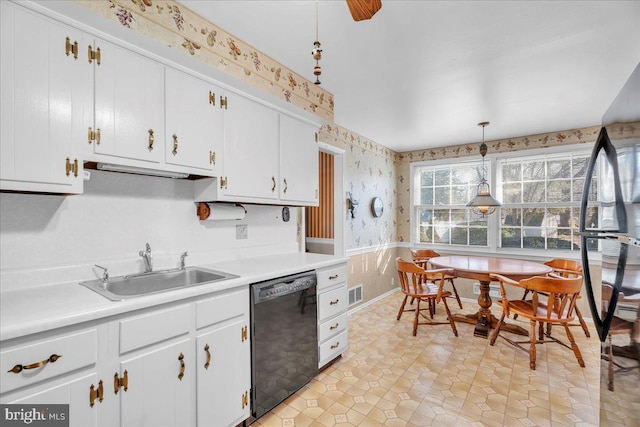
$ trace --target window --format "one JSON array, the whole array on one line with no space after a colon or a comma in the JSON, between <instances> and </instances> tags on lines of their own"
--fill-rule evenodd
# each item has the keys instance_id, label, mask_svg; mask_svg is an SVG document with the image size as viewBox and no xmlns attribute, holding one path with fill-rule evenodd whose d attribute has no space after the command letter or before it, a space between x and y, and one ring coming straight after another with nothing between
<instances>
[{"instance_id":1,"label":"window","mask_svg":"<svg viewBox=\"0 0 640 427\"><path fill-rule=\"evenodd\" d=\"M553 156L524 157L513 159L505 159L498 161L498 180L497 197L502 200L503 205L500 211L500 247L505 248L564 250L579 250L578 222L584 179L589 158L587 154L574 155L570 154L564 154ZM597 209L591 213L596 216L593 220L597 223Z\"/></svg>"},{"instance_id":2,"label":"window","mask_svg":"<svg viewBox=\"0 0 640 427\"><path fill-rule=\"evenodd\" d=\"M477 162L460 164L435 166L419 166L414 169L414 201L415 217L417 221L416 238L419 243L423 243L470 246L488 246L488 229L486 220L472 214L464 205L475 196L477 185L482 176L482 162Z\"/></svg>"}]
</instances>

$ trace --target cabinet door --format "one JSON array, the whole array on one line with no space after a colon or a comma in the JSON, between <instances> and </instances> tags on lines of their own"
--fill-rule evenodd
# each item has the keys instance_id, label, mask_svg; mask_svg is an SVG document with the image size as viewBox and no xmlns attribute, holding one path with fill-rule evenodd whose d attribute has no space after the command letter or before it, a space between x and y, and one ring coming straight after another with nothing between
<instances>
[{"instance_id":1,"label":"cabinet door","mask_svg":"<svg viewBox=\"0 0 640 427\"><path fill-rule=\"evenodd\" d=\"M81 46L83 33L10 3L3 1L0 5L1 10L0 65L0 189L13 190L78 193L82 193L82 161L75 156L74 141L78 141L87 132L83 126L83 104L87 82L91 77L91 69L80 54L75 58L73 53L66 54L67 37L71 46ZM67 171L67 157L72 167L77 160L77 169Z\"/></svg>"},{"instance_id":2,"label":"cabinet door","mask_svg":"<svg viewBox=\"0 0 640 427\"><path fill-rule=\"evenodd\" d=\"M120 377L127 371L128 385L127 391L120 387L119 394L120 399L120 425L125 426L187 426L192 425L192 397L196 372L193 354L193 342L187 339L133 357L120 363ZM184 362L184 374L181 380L179 377ZM179 359L182 353L183 359Z\"/></svg>"},{"instance_id":3,"label":"cabinet door","mask_svg":"<svg viewBox=\"0 0 640 427\"><path fill-rule=\"evenodd\" d=\"M248 315L234 320L214 330L197 336L197 425L223 427L236 425L250 416L249 391L251 387L250 380L250 343L248 333L244 338L242 332L244 327L248 331ZM204 365L209 361L208 368Z\"/></svg>"},{"instance_id":4,"label":"cabinet door","mask_svg":"<svg viewBox=\"0 0 640 427\"><path fill-rule=\"evenodd\" d=\"M278 112L242 96L237 95L229 96L228 105L224 119L225 126L224 163L224 171L227 181L224 191L225 196L234 196L249 197L274 200L278 198L278 158L279 136Z\"/></svg>"},{"instance_id":5,"label":"cabinet door","mask_svg":"<svg viewBox=\"0 0 640 427\"><path fill-rule=\"evenodd\" d=\"M97 389L98 383L97 375L92 373L49 388L44 386L40 387L31 394L14 400L4 401L2 403L17 404L29 404L40 405L63 404L69 404L69 427L83 427L98 426L98 411L102 404L97 399L92 408L89 403L89 396L91 384ZM104 390L107 391L106 384L103 384Z\"/></svg>"},{"instance_id":6,"label":"cabinet door","mask_svg":"<svg viewBox=\"0 0 640 427\"><path fill-rule=\"evenodd\" d=\"M163 160L164 134L164 67L152 60L102 40L97 40L90 46L94 50L100 49L100 62L93 61L95 69L95 123L94 130L100 132L99 141L96 137L93 143L95 153L146 162L140 166L152 167Z\"/></svg>"},{"instance_id":7,"label":"cabinet door","mask_svg":"<svg viewBox=\"0 0 640 427\"><path fill-rule=\"evenodd\" d=\"M280 177L281 181L280 192L280 200L300 204L317 206L319 201L318 194L319 177L318 173L318 145L316 141L316 127L310 124L286 115L280 114Z\"/></svg>"},{"instance_id":8,"label":"cabinet door","mask_svg":"<svg viewBox=\"0 0 640 427\"><path fill-rule=\"evenodd\" d=\"M221 89L203 80L171 68L166 68L165 82L166 92L166 142L165 158L166 163L188 167L202 169L207 175L218 176L221 162L224 137L224 111L220 105L223 95Z\"/></svg>"}]
</instances>

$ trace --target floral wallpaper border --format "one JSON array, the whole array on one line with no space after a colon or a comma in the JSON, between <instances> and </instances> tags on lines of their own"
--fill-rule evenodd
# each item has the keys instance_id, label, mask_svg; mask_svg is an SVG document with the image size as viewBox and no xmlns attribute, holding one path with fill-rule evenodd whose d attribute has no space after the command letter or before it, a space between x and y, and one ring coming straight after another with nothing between
<instances>
[{"instance_id":1,"label":"floral wallpaper border","mask_svg":"<svg viewBox=\"0 0 640 427\"><path fill-rule=\"evenodd\" d=\"M74 3L108 19L119 23L124 27L136 31L195 58L215 68L246 82L283 100L329 121L333 121L334 113L334 98L332 94L292 71L286 67L183 6L173 1L159 0L73 0Z\"/></svg>"},{"instance_id":2,"label":"floral wallpaper border","mask_svg":"<svg viewBox=\"0 0 640 427\"><path fill-rule=\"evenodd\" d=\"M355 148L360 149L363 153L368 151L375 155L385 158L392 161L399 160L398 153L365 137L334 123L323 125L319 131L320 141L332 144L346 149L352 153Z\"/></svg>"}]
</instances>

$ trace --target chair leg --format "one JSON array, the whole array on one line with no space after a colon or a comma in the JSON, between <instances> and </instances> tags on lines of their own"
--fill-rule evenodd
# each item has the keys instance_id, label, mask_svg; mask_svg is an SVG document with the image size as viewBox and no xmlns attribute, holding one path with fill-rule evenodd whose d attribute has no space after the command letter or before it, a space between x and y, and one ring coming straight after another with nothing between
<instances>
[{"instance_id":1,"label":"chair leg","mask_svg":"<svg viewBox=\"0 0 640 427\"><path fill-rule=\"evenodd\" d=\"M536 337L536 323L535 319L530 321L531 325L531 330L530 334L531 340L530 349L529 354L530 352L530 369L535 370L536 368L536 346L537 342Z\"/></svg>"},{"instance_id":2,"label":"chair leg","mask_svg":"<svg viewBox=\"0 0 640 427\"><path fill-rule=\"evenodd\" d=\"M590 333L587 326L585 321L584 320L580 311L576 305L574 308L580 324L581 325L586 337L590 339Z\"/></svg>"},{"instance_id":3,"label":"chair leg","mask_svg":"<svg viewBox=\"0 0 640 427\"><path fill-rule=\"evenodd\" d=\"M458 337L458 333L450 311L448 305L446 301L446 298L443 298L442 300L444 304L446 311L448 320L449 320L451 327L455 336Z\"/></svg>"},{"instance_id":4,"label":"chair leg","mask_svg":"<svg viewBox=\"0 0 640 427\"><path fill-rule=\"evenodd\" d=\"M609 357L608 366L608 387L609 391L614 391L614 370L612 344L612 337L609 333L608 340L609 344L608 353L608 359Z\"/></svg>"},{"instance_id":5,"label":"chair leg","mask_svg":"<svg viewBox=\"0 0 640 427\"><path fill-rule=\"evenodd\" d=\"M404 311L404 308L407 301L408 297L409 296L405 295L401 306L397 316L397 320L401 320L400 319Z\"/></svg>"},{"instance_id":6,"label":"chair leg","mask_svg":"<svg viewBox=\"0 0 640 427\"><path fill-rule=\"evenodd\" d=\"M577 359L580 366L584 368L585 364L580 351L575 341L573 336L570 331L568 324L565 323L564 326L567 336L571 344L571 347Z\"/></svg>"},{"instance_id":7,"label":"chair leg","mask_svg":"<svg viewBox=\"0 0 640 427\"><path fill-rule=\"evenodd\" d=\"M462 306L461 300L459 296L458 292L455 286L454 282L452 278L448 278L449 282L450 282L454 292L454 294L460 309L464 308Z\"/></svg>"},{"instance_id":8,"label":"chair leg","mask_svg":"<svg viewBox=\"0 0 640 427\"><path fill-rule=\"evenodd\" d=\"M494 330L490 340L490 345L493 346L499 334L500 329L504 322L505 315L504 310L503 312L500 319L497 324Z\"/></svg>"},{"instance_id":9,"label":"chair leg","mask_svg":"<svg viewBox=\"0 0 640 427\"><path fill-rule=\"evenodd\" d=\"M419 324L420 305L421 299L419 298L417 298L416 310L415 313L413 329L413 336L415 337L417 334L418 322Z\"/></svg>"},{"instance_id":10,"label":"chair leg","mask_svg":"<svg viewBox=\"0 0 640 427\"><path fill-rule=\"evenodd\" d=\"M539 341L543 341L544 339L544 324L543 322L539 322L538 335L538 339ZM549 323L547 323L547 333L550 334L550 328L551 324Z\"/></svg>"}]
</instances>

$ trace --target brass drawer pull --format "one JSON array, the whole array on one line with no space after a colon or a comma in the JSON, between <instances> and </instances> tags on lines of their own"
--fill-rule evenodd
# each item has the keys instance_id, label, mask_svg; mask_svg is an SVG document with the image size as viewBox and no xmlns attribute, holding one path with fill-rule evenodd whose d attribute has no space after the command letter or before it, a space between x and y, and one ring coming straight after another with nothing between
<instances>
[{"instance_id":1,"label":"brass drawer pull","mask_svg":"<svg viewBox=\"0 0 640 427\"><path fill-rule=\"evenodd\" d=\"M175 134L172 135L173 139L173 148L172 153L174 156L177 155L178 145L179 144L177 135Z\"/></svg>"},{"instance_id":2,"label":"brass drawer pull","mask_svg":"<svg viewBox=\"0 0 640 427\"><path fill-rule=\"evenodd\" d=\"M339 299L334 300L336 301L332 301L331 300L330 305L334 305L339 303Z\"/></svg>"},{"instance_id":3,"label":"brass drawer pull","mask_svg":"<svg viewBox=\"0 0 640 427\"><path fill-rule=\"evenodd\" d=\"M340 343L339 340L335 345L333 345L329 348L334 349L335 349L339 347Z\"/></svg>"},{"instance_id":4,"label":"brass drawer pull","mask_svg":"<svg viewBox=\"0 0 640 427\"><path fill-rule=\"evenodd\" d=\"M329 276L329 280L334 280L338 278L339 276L340 275L337 274Z\"/></svg>"},{"instance_id":5,"label":"brass drawer pull","mask_svg":"<svg viewBox=\"0 0 640 427\"><path fill-rule=\"evenodd\" d=\"M123 374L122 378L119 378L117 371L114 375L114 394L118 393L120 387L122 387L125 392L128 390L128 373L126 369Z\"/></svg>"},{"instance_id":6,"label":"brass drawer pull","mask_svg":"<svg viewBox=\"0 0 640 427\"><path fill-rule=\"evenodd\" d=\"M339 327L339 323L334 324L336 325L330 326L330 328L328 329L333 330L334 330L338 328Z\"/></svg>"},{"instance_id":7,"label":"brass drawer pull","mask_svg":"<svg viewBox=\"0 0 640 427\"><path fill-rule=\"evenodd\" d=\"M153 150L154 146L154 142L155 138L154 137L154 133L153 129L149 129L148 131L149 135L148 140L148 150L151 152Z\"/></svg>"},{"instance_id":8,"label":"brass drawer pull","mask_svg":"<svg viewBox=\"0 0 640 427\"><path fill-rule=\"evenodd\" d=\"M18 364L8 371L7 372L19 373L25 370L35 369L43 366L49 363L53 363L57 361L63 355L52 354L49 358L38 362L26 365Z\"/></svg>"},{"instance_id":9,"label":"brass drawer pull","mask_svg":"<svg viewBox=\"0 0 640 427\"><path fill-rule=\"evenodd\" d=\"M98 388L96 390L93 384L90 387L90 391L89 395L90 399L90 407L93 407L97 398L101 404L104 398L103 386L103 382L101 379L98 384Z\"/></svg>"},{"instance_id":10,"label":"brass drawer pull","mask_svg":"<svg viewBox=\"0 0 640 427\"><path fill-rule=\"evenodd\" d=\"M178 379L181 380L183 379L185 370L185 366L184 357L183 353L180 353L178 357L178 361L179 360L181 365L180 372L178 376Z\"/></svg>"},{"instance_id":11,"label":"brass drawer pull","mask_svg":"<svg viewBox=\"0 0 640 427\"><path fill-rule=\"evenodd\" d=\"M207 354L207 360L205 364L204 363L204 367L206 370L210 366L211 358L210 348L208 344L206 344L204 348L204 350Z\"/></svg>"}]
</instances>

